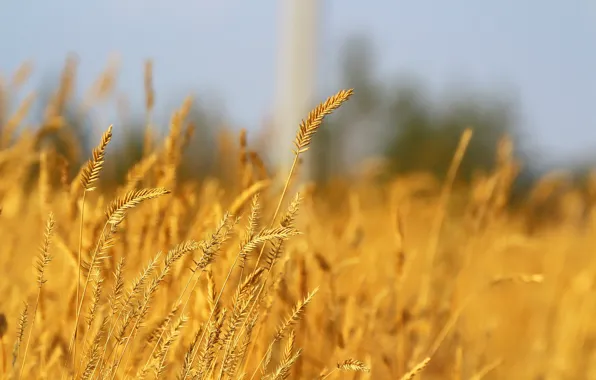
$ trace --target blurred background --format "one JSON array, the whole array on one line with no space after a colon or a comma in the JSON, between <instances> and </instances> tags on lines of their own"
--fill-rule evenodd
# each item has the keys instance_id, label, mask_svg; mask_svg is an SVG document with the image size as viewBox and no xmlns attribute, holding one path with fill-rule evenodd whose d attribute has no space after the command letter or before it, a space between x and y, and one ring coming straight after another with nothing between
<instances>
[{"instance_id":1,"label":"blurred background","mask_svg":"<svg viewBox=\"0 0 596 380\"><path fill-rule=\"evenodd\" d=\"M596 92L596 3L589 0L557 2L503 0L498 2L382 0L298 0L245 2L232 0L208 1L105 0L100 2L58 0L50 2L6 1L0 7L1 126L33 92L30 111L19 128L42 125L48 104L58 91L67 72L76 77L62 113L69 127L87 150L94 146L107 125L113 124L116 138L110 154L122 156L117 161L122 168L110 168L115 181L141 156L144 126L149 123L165 136L171 114L189 94L193 96L190 118L196 130L187 153L186 175L199 177L223 174L216 153L222 134L231 136L246 128L249 147L261 153L272 173L286 162L299 121L319 102L343 88L355 88L355 96L328 120L315 138L307 168L309 178L324 183L336 177L355 175L367 162L382 168L383 173L394 174L431 170L441 177L445 172L463 129L471 126L475 131L460 173L462 181L492 167L499 138L509 136L523 165L518 182L521 190L547 170L564 169L581 178L594 162L596 143L596 116L592 110ZM154 102L151 112L147 111L145 70L150 59ZM16 74L31 71L26 81L19 82ZM84 152L69 159L81 161L88 156Z\"/></svg>"},{"instance_id":2,"label":"blurred background","mask_svg":"<svg viewBox=\"0 0 596 380\"><path fill-rule=\"evenodd\" d=\"M40 307L39 340L33 340L27 363L33 370L59 369L60 351L66 352L77 293L70 274L79 273L81 252L99 252L95 240L112 245L103 234L108 193L163 185L175 194L135 211L110 252L103 276L110 279L118 257L130 257L126 272L136 273L150 253L213 230L227 209L234 215L247 215L251 195L269 188L271 176L285 180L298 125L316 105L341 89L354 88L354 95L322 123L299 171L307 181L296 225L305 234L288 244L282 257L276 248L267 256L285 260L264 296L268 304L255 339L255 359L266 353L262 338L278 323L271 323L319 284L322 289L295 338L306 354L294 373L314 374L334 361L352 357L373 365L372 378L397 378L428 355L433 358L424 378L478 379L504 362L492 379L596 379L596 259L596 128L596 0L541 1L315 0L188 0L18 1L0 0L0 242L0 268L11 268L0 279L0 310L13 330L32 283L31 264L49 209L56 210L56 269L64 272L48 281L47 306ZM113 133L92 208L83 211L78 171L111 123ZM168 281L151 317L160 326L174 294L183 289L180 275L190 260ZM235 241L218 254L213 283L226 285L238 253ZM444 180L466 127L474 131L462 163ZM262 215L267 222L279 193L267 191ZM196 331L206 309L198 304L191 320ZM152 346L142 344L134 357L142 358ZM544 280L544 284L521 291L517 286ZM216 285L206 287L211 301Z\"/></svg>"}]
</instances>

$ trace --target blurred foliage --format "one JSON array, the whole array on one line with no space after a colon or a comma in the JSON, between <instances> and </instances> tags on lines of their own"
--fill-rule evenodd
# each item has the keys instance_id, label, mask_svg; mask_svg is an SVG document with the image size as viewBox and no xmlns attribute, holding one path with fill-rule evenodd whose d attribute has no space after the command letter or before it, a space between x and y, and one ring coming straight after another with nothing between
<instances>
[{"instance_id":1,"label":"blurred foliage","mask_svg":"<svg viewBox=\"0 0 596 380\"><path fill-rule=\"evenodd\" d=\"M445 99L431 100L421 83L416 81L413 76L404 76L396 80L378 79L373 45L365 38L358 36L348 41L341 56L341 86L357 88L353 98L346 104L341 113L330 118L313 148L312 170L317 181L326 181L338 173L344 174L352 165L351 157L363 154L351 148L345 149L347 139L354 139L357 145L367 145L373 138L381 143L366 148L365 155L376 155L380 153L386 160L388 172L393 175L417 172L431 172L440 178L445 175L461 135L466 128L472 128L474 133L459 171L459 180L470 181L476 171L487 171L494 167L498 142L504 135L513 140L515 147L519 146L521 135L516 123L515 104L495 94L482 94L457 88ZM523 177L528 178L529 172L524 172Z\"/></svg>"}]
</instances>

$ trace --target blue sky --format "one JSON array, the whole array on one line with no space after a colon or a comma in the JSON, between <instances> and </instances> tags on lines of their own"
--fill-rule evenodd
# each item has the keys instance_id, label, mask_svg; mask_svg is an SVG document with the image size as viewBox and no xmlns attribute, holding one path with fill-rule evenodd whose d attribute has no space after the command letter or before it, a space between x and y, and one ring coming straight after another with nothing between
<instances>
[{"instance_id":1,"label":"blue sky","mask_svg":"<svg viewBox=\"0 0 596 380\"><path fill-rule=\"evenodd\" d=\"M324 78L330 78L342 43L349 34L366 32L374 39L379 55L379 73L387 77L403 72L416 74L438 93L455 80L464 80L475 86L513 89L521 104L523 128L532 135L532 143L551 161L596 149L596 40L596 2L592 0L545 1L528 0L473 1L383 0L322 0L321 53L321 68ZM275 90L278 1L268 0L247 1L231 0L110 0L94 1L56 0L52 1L6 0L0 4L0 74L12 73L24 60L33 60L36 71L30 89L34 89L43 74L60 69L68 52L76 52L80 59L79 88L87 88L105 67L111 53L119 53L120 63L119 91L127 95L132 105L141 108L143 101L142 69L144 60L149 57L154 59L158 111L166 116L187 92L200 91L217 94L225 103L226 111L237 124L250 128L260 125L265 114L270 113ZM320 86L332 91L341 87L340 83L329 80Z\"/></svg>"}]
</instances>

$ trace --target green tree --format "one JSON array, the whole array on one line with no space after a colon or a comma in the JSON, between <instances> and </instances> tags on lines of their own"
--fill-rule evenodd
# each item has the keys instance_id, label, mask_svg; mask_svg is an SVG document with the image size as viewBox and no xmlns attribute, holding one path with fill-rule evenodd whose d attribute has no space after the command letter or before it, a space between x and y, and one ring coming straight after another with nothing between
<instances>
[{"instance_id":1,"label":"green tree","mask_svg":"<svg viewBox=\"0 0 596 380\"><path fill-rule=\"evenodd\" d=\"M377 150L377 154L386 157L389 163L388 167L391 174L421 171L431 171L440 176L445 174L463 131L468 126L475 131L460 169L460 178L469 179L476 169L490 169L494 162L498 140L506 134L514 140L516 148L522 136L516 125L516 105L507 97L491 92L464 91L458 86L447 97L432 101L423 87L423 83L412 76L408 75L392 81L386 79L380 80L376 68L376 56L370 40L359 35L348 40L341 55L340 64L340 87L354 87L354 97L326 121L313 143L311 172L317 181L325 181L332 175L341 173L354 163L340 157L349 157L354 152L346 149L348 138L356 135L359 143L374 146Z\"/></svg>"},{"instance_id":2,"label":"green tree","mask_svg":"<svg viewBox=\"0 0 596 380\"><path fill-rule=\"evenodd\" d=\"M474 133L459 170L460 178L469 179L475 170L482 169L487 170L492 167L495 159L498 140L507 134L515 141L520 141L520 136L516 127L515 111L512 105L506 100L493 95L453 93L453 100L448 99L433 103L425 96L420 86L398 84L394 91L395 95L390 101L387 122L390 129L387 147L385 152L391 163L392 172L431 171L440 177L446 173L461 135L466 128L472 128Z\"/></svg>"}]
</instances>

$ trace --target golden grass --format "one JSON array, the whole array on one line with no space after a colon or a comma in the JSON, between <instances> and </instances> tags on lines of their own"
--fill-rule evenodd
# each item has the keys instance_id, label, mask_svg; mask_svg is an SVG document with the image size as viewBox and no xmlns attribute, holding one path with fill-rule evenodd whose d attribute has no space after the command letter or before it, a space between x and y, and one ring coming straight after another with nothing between
<instances>
[{"instance_id":1,"label":"golden grass","mask_svg":"<svg viewBox=\"0 0 596 380\"><path fill-rule=\"evenodd\" d=\"M466 130L456 151L446 181L442 186L426 176L401 177L380 186L364 179L315 191L312 184L295 189L295 172L324 118L352 96L352 90L340 91L316 107L299 126L295 140L294 161L280 194L276 191L258 154L248 146L245 130L239 137L235 186L211 178L200 183L182 181L176 176L193 128L185 122L189 100L174 114L164 142L153 141L150 125L154 101L150 62L145 69L147 127L143 158L129 170L126 183L114 192L99 186L113 130L111 125L76 176L70 179L66 161L50 149L34 143L48 128L64 128L48 121L39 132L15 139L13 133L23 117L21 107L3 132L0 154L0 268L4 268L0 280L0 378L97 379L153 378L200 379L353 379L574 378L596 377L594 302L589 296L595 287L596 261L591 254L596 226L590 199L585 200L588 217L576 218L577 193L566 194L561 208L548 225L541 222L543 200L552 196L547 180L539 185L527 206L517 213L506 210L510 190L518 165L512 157L510 140L502 139L495 171L477 178L470 188L456 187L457 170L473 132ZM48 109L47 118L59 118L73 77L65 70L62 84ZM114 83L108 70L89 99L103 99ZM38 188L25 190L26 172L39 163Z\"/></svg>"}]
</instances>

